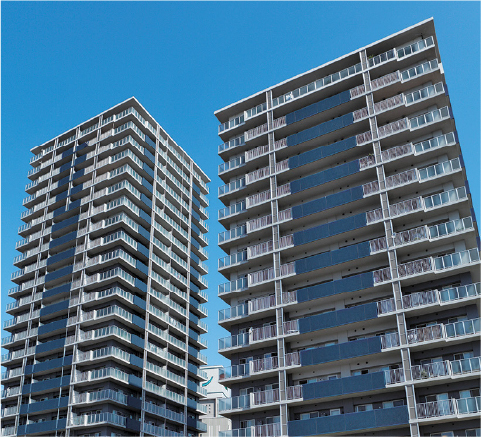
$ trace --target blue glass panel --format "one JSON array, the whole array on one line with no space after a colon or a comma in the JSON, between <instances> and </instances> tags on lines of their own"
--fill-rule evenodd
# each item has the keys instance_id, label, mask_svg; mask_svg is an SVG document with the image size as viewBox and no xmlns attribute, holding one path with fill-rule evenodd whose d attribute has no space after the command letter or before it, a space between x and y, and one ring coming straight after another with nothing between
<instances>
[{"instance_id":1,"label":"blue glass panel","mask_svg":"<svg viewBox=\"0 0 481 437\"><path fill-rule=\"evenodd\" d=\"M136 433L140 434L140 421L127 417L126 420L126 428L133 431L138 432Z\"/></svg>"},{"instance_id":2,"label":"blue glass panel","mask_svg":"<svg viewBox=\"0 0 481 437\"><path fill-rule=\"evenodd\" d=\"M72 265L57 270L53 272L45 274L45 283L49 282L50 281L58 279L64 276L69 275L73 272L73 267ZM76 236L76 231L75 234Z\"/></svg>"},{"instance_id":3,"label":"blue glass panel","mask_svg":"<svg viewBox=\"0 0 481 437\"><path fill-rule=\"evenodd\" d=\"M142 291L146 293L147 291L147 285L142 281L136 278L135 281L135 287Z\"/></svg>"},{"instance_id":4,"label":"blue glass panel","mask_svg":"<svg viewBox=\"0 0 481 437\"><path fill-rule=\"evenodd\" d=\"M151 215L147 214L146 212L141 209L140 212L140 218L141 218L147 222L147 223L151 224Z\"/></svg>"},{"instance_id":5,"label":"blue glass panel","mask_svg":"<svg viewBox=\"0 0 481 437\"><path fill-rule=\"evenodd\" d=\"M357 187L351 188L340 192L295 206L292 209L292 215L293 219L297 219L303 217L329 209L338 206L358 200L363 198L362 185Z\"/></svg>"},{"instance_id":6,"label":"blue glass panel","mask_svg":"<svg viewBox=\"0 0 481 437\"><path fill-rule=\"evenodd\" d=\"M79 217L79 215L75 215L52 225L52 232L54 232L63 228L70 225L78 223Z\"/></svg>"},{"instance_id":7,"label":"blue glass panel","mask_svg":"<svg viewBox=\"0 0 481 437\"><path fill-rule=\"evenodd\" d=\"M47 266L49 266L58 262L61 261L65 260L74 256L75 254L75 248L71 248L67 250L59 253L55 255L51 256L47 259Z\"/></svg>"},{"instance_id":8,"label":"blue glass panel","mask_svg":"<svg viewBox=\"0 0 481 437\"><path fill-rule=\"evenodd\" d=\"M300 274L327 267L354 260L363 258L369 256L370 254L369 242L364 242L358 244L346 247L336 250L315 255L298 260L295 261L295 268L296 274Z\"/></svg>"},{"instance_id":9,"label":"blue glass panel","mask_svg":"<svg viewBox=\"0 0 481 437\"><path fill-rule=\"evenodd\" d=\"M142 193L141 196L141 201L147 205L150 210L152 207L152 203L151 199L149 199L146 195Z\"/></svg>"},{"instance_id":10,"label":"blue glass panel","mask_svg":"<svg viewBox=\"0 0 481 437\"><path fill-rule=\"evenodd\" d=\"M40 317L54 313L58 311L64 310L68 308L69 308L69 300L64 301L49 305L40 309Z\"/></svg>"},{"instance_id":11,"label":"blue glass panel","mask_svg":"<svg viewBox=\"0 0 481 437\"><path fill-rule=\"evenodd\" d=\"M146 304L145 300L144 300L138 296L134 295L133 302L134 304L144 310L146 309Z\"/></svg>"},{"instance_id":12,"label":"blue glass panel","mask_svg":"<svg viewBox=\"0 0 481 437\"><path fill-rule=\"evenodd\" d=\"M298 192L344 177L359 172L359 161L358 160L340 165L315 174L304 177L290 183L292 193Z\"/></svg>"},{"instance_id":13,"label":"blue glass panel","mask_svg":"<svg viewBox=\"0 0 481 437\"><path fill-rule=\"evenodd\" d=\"M50 333L58 330L63 329L67 326L67 318L64 319L58 320L38 327L38 335L41 335L46 333Z\"/></svg>"},{"instance_id":14,"label":"blue glass panel","mask_svg":"<svg viewBox=\"0 0 481 437\"><path fill-rule=\"evenodd\" d=\"M130 357L130 364L134 365L135 366L141 368L139 369L143 369L143 359L134 355L131 354Z\"/></svg>"},{"instance_id":15,"label":"blue glass panel","mask_svg":"<svg viewBox=\"0 0 481 437\"><path fill-rule=\"evenodd\" d=\"M381 352L381 344L380 337L371 337L371 338L356 340L334 345L300 351L300 357L301 365L311 365L334 361L377 353Z\"/></svg>"},{"instance_id":16,"label":"blue glass panel","mask_svg":"<svg viewBox=\"0 0 481 437\"><path fill-rule=\"evenodd\" d=\"M76 166L86 161L87 155L83 155L78 157L74 160L74 166Z\"/></svg>"},{"instance_id":17,"label":"blue glass panel","mask_svg":"<svg viewBox=\"0 0 481 437\"><path fill-rule=\"evenodd\" d=\"M143 349L145 345L144 339L143 339L136 335L132 334L131 337L131 343Z\"/></svg>"},{"instance_id":18,"label":"blue glass panel","mask_svg":"<svg viewBox=\"0 0 481 437\"><path fill-rule=\"evenodd\" d=\"M43 298L45 298L53 296L58 294L70 292L71 287L71 283L67 283L60 286L55 287L51 289L45 290L43 293Z\"/></svg>"},{"instance_id":19,"label":"blue glass panel","mask_svg":"<svg viewBox=\"0 0 481 437\"><path fill-rule=\"evenodd\" d=\"M129 374L129 384L138 387L142 387L142 378L135 376L136 375Z\"/></svg>"},{"instance_id":20,"label":"blue glass panel","mask_svg":"<svg viewBox=\"0 0 481 437\"><path fill-rule=\"evenodd\" d=\"M140 317L136 315L132 315L132 322L136 325L142 329L145 329L145 320Z\"/></svg>"}]
</instances>

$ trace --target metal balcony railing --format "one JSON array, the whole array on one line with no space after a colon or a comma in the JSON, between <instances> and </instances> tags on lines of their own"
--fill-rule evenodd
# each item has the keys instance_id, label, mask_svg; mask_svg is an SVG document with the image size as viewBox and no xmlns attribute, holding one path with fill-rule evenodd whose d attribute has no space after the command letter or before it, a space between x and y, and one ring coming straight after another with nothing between
<instances>
[{"instance_id":1,"label":"metal balcony railing","mask_svg":"<svg viewBox=\"0 0 481 437\"><path fill-rule=\"evenodd\" d=\"M265 340L272 338L275 338L277 335L277 326L275 325L268 325L270 326L265 326L257 328L252 329L252 330L249 334L249 341L252 342L260 341Z\"/></svg>"},{"instance_id":2,"label":"metal balcony railing","mask_svg":"<svg viewBox=\"0 0 481 437\"><path fill-rule=\"evenodd\" d=\"M250 398L250 403L252 406L257 405L262 405L275 403L280 401L280 393L279 389L274 389L272 390L267 390L254 392L250 394L251 400Z\"/></svg>"},{"instance_id":3,"label":"metal balcony railing","mask_svg":"<svg viewBox=\"0 0 481 437\"><path fill-rule=\"evenodd\" d=\"M248 301L248 310L249 314L255 312L270 308L275 306L276 302L275 295L270 295L272 296L267 296L254 299Z\"/></svg>"}]
</instances>

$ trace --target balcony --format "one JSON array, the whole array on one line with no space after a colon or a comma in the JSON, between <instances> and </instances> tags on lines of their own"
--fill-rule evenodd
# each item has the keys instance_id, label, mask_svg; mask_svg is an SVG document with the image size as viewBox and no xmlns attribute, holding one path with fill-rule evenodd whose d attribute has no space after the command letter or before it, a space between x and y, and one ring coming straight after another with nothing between
<instances>
[{"instance_id":1,"label":"balcony","mask_svg":"<svg viewBox=\"0 0 481 437\"><path fill-rule=\"evenodd\" d=\"M238 191L246 186L246 179L247 178L243 177L235 180L218 188L218 196L221 197L225 195L233 192Z\"/></svg>"},{"instance_id":2,"label":"balcony","mask_svg":"<svg viewBox=\"0 0 481 437\"><path fill-rule=\"evenodd\" d=\"M223 163L218 166L218 175L224 174L226 172L240 167L244 165L245 165L245 155L240 155L240 156L233 158L229 161Z\"/></svg>"},{"instance_id":3,"label":"balcony","mask_svg":"<svg viewBox=\"0 0 481 437\"><path fill-rule=\"evenodd\" d=\"M246 224L246 229L247 233L253 232L253 231L264 228L272 224L272 215L268 215L266 216L261 217L248 221Z\"/></svg>"},{"instance_id":4,"label":"balcony","mask_svg":"<svg viewBox=\"0 0 481 437\"><path fill-rule=\"evenodd\" d=\"M218 126L218 132L219 134L229 129L231 129L237 126L244 124L245 120L245 114L241 114L237 116L222 124ZM219 152L221 151L220 149Z\"/></svg>"},{"instance_id":5,"label":"balcony","mask_svg":"<svg viewBox=\"0 0 481 437\"><path fill-rule=\"evenodd\" d=\"M274 295L270 295L270 296L261 297L256 299L249 300L248 303L248 312L249 314L267 309L276 306L276 300Z\"/></svg>"},{"instance_id":6,"label":"balcony","mask_svg":"<svg viewBox=\"0 0 481 437\"><path fill-rule=\"evenodd\" d=\"M413 261L398 265L398 274L399 278L403 278L412 277L423 273L435 271L436 272L453 269L459 267L466 266L472 264L479 263L479 253L476 247L472 249L460 252L456 252L448 255L437 257L429 257ZM391 275L390 268L385 268L379 270L373 271L374 284L378 284L391 280Z\"/></svg>"},{"instance_id":7,"label":"balcony","mask_svg":"<svg viewBox=\"0 0 481 437\"><path fill-rule=\"evenodd\" d=\"M419 176L419 181L422 182L428 179L433 179L441 176L445 174L449 174L461 169L460 158L456 158L449 161L447 161L418 170Z\"/></svg>"},{"instance_id":8,"label":"balcony","mask_svg":"<svg viewBox=\"0 0 481 437\"><path fill-rule=\"evenodd\" d=\"M446 119L450 117L450 112L448 107L442 107L444 108L437 109L421 115L413 118L409 119L409 126L411 130L415 129Z\"/></svg>"},{"instance_id":9,"label":"balcony","mask_svg":"<svg viewBox=\"0 0 481 437\"><path fill-rule=\"evenodd\" d=\"M105 423L122 427L126 427L126 417L124 417L114 413L100 413L96 414L91 414L79 416L73 416L70 420L69 426L88 426L94 424Z\"/></svg>"},{"instance_id":10,"label":"balcony","mask_svg":"<svg viewBox=\"0 0 481 437\"><path fill-rule=\"evenodd\" d=\"M237 239L247 234L246 224L241 226L238 226L230 230L225 231L218 234L218 244L220 244Z\"/></svg>"},{"instance_id":11,"label":"balcony","mask_svg":"<svg viewBox=\"0 0 481 437\"><path fill-rule=\"evenodd\" d=\"M218 318L218 322L220 323L229 320L244 317L248 315L248 309L246 304L241 304L234 307L230 307L226 309L220 310L219 309Z\"/></svg>"},{"instance_id":12,"label":"balcony","mask_svg":"<svg viewBox=\"0 0 481 437\"><path fill-rule=\"evenodd\" d=\"M333 83L353 75L359 72L361 72L362 68L361 63L357 64L322 78L296 89L278 97L274 98L272 104L273 108L278 106L289 101L299 98L306 94L325 87Z\"/></svg>"},{"instance_id":13,"label":"balcony","mask_svg":"<svg viewBox=\"0 0 481 437\"><path fill-rule=\"evenodd\" d=\"M390 73L377 79L372 80L370 84L371 88L372 91L387 86L392 83L396 82L400 80L400 76L399 71L394 71L396 72Z\"/></svg>"},{"instance_id":14,"label":"balcony","mask_svg":"<svg viewBox=\"0 0 481 437\"><path fill-rule=\"evenodd\" d=\"M454 398L418 404L416 405L417 419L422 419L437 418L445 416L454 416L472 414L476 414L481 412L481 397L476 397L454 399Z\"/></svg>"},{"instance_id":15,"label":"balcony","mask_svg":"<svg viewBox=\"0 0 481 437\"><path fill-rule=\"evenodd\" d=\"M218 260L218 269L221 270L228 267L241 264L247 261L247 252L246 250L244 251L235 253L227 256Z\"/></svg>"},{"instance_id":16,"label":"balcony","mask_svg":"<svg viewBox=\"0 0 481 437\"><path fill-rule=\"evenodd\" d=\"M370 68L383 64L388 61L396 58L396 54L394 49L392 49L379 55L371 57L368 60L368 64Z\"/></svg>"},{"instance_id":17,"label":"balcony","mask_svg":"<svg viewBox=\"0 0 481 437\"><path fill-rule=\"evenodd\" d=\"M225 294L233 292L238 292L246 290L248 286L248 282L246 277L244 277L233 281L218 285L218 294L219 296Z\"/></svg>"},{"instance_id":18,"label":"balcony","mask_svg":"<svg viewBox=\"0 0 481 437\"><path fill-rule=\"evenodd\" d=\"M218 213L218 218L219 220L233 216L245 211L246 211L246 201L242 201L237 203L236 203L225 208L219 210Z\"/></svg>"},{"instance_id":19,"label":"balcony","mask_svg":"<svg viewBox=\"0 0 481 437\"><path fill-rule=\"evenodd\" d=\"M218 351L224 351L240 347L245 346L249 344L249 334L245 333L240 334L229 337L221 338L218 341Z\"/></svg>"},{"instance_id":20,"label":"balcony","mask_svg":"<svg viewBox=\"0 0 481 437\"><path fill-rule=\"evenodd\" d=\"M80 393L74 392L73 399L73 404L77 404L98 402L106 400L111 400L122 404L127 405L128 396L121 392L115 391L111 389L102 390L93 392Z\"/></svg>"},{"instance_id":21,"label":"balcony","mask_svg":"<svg viewBox=\"0 0 481 437\"><path fill-rule=\"evenodd\" d=\"M279 360L277 356L265 358L251 361L246 364L235 365L227 368L221 368L219 372L219 381L227 381L250 376L258 374L262 374L273 371L279 368ZM299 352L296 351L285 355L285 367L297 366L300 365L300 359Z\"/></svg>"},{"instance_id":22,"label":"balcony","mask_svg":"<svg viewBox=\"0 0 481 437\"><path fill-rule=\"evenodd\" d=\"M466 231L474 229L473 222L471 217L465 217L467 218L458 219L439 224L440 225L427 226L423 226L394 234L394 244L397 246L401 246L428 239L432 240L449 236L450 235L461 233Z\"/></svg>"},{"instance_id":23,"label":"balcony","mask_svg":"<svg viewBox=\"0 0 481 437\"><path fill-rule=\"evenodd\" d=\"M219 411L221 414L227 412L238 410L242 410L250 408L250 399L249 395L244 395L228 398L219 398Z\"/></svg>"},{"instance_id":24,"label":"balcony","mask_svg":"<svg viewBox=\"0 0 481 437\"><path fill-rule=\"evenodd\" d=\"M273 267L268 269L262 270L248 274L248 283L249 287L273 280L275 277L275 272ZM296 273L295 270L295 261L290 263L281 265L280 268L280 274L279 278L292 275Z\"/></svg>"},{"instance_id":25,"label":"balcony","mask_svg":"<svg viewBox=\"0 0 481 437\"><path fill-rule=\"evenodd\" d=\"M277 336L277 326L275 325L268 325L270 326L265 326L257 328L252 329L249 334L249 344L252 343L269 339L274 338Z\"/></svg>"},{"instance_id":26,"label":"balcony","mask_svg":"<svg viewBox=\"0 0 481 437\"><path fill-rule=\"evenodd\" d=\"M413 54L417 52L430 47L434 45L434 40L432 36L414 43L397 50L397 58L400 59L406 56L412 55Z\"/></svg>"},{"instance_id":27,"label":"balcony","mask_svg":"<svg viewBox=\"0 0 481 437\"><path fill-rule=\"evenodd\" d=\"M257 425L246 428L241 428L224 431L219 431L219 437L281 437L281 427L280 423L273 423L271 424Z\"/></svg>"},{"instance_id":28,"label":"balcony","mask_svg":"<svg viewBox=\"0 0 481 437\"><path fill-rule=\"evenodd\" d=\"M420 154L428 151L432 149L435 149L456 144L456 140L455 133L451 132L437 137L414 144L413 145L416 154Z\"/></svg>"}]
</instances>

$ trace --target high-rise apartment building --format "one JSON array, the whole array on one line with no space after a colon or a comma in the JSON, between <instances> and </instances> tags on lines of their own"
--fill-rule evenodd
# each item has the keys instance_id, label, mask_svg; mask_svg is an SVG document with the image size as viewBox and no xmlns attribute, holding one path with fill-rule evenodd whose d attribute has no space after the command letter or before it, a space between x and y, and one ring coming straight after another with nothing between
<instances>
[{"instance_id":1,"label":"high-rise apartment building","mask_svg":"<svg viewBox=\"0 0 481 437\"><path fill-rule=\"evenodd\" d=\"M219 244L228 256L219 260L219 270L227 280L217 291L229 307L219 313L219 323L231 333L219 341L219 352L231 360L231 366L221 370L220 380L231 389L232 397L221 402L220 413L232 419L232 429L222 437L285 436L308 436L332 434L394 436L479 436L480 400L479 238L458 137L432 18L409 28L216 111L221 139L219 175L225 183L219 190L219 198L226 206L219 211L219 221L227 230L219 235Z\"/></svg>"},{"instance_id":2,"label":"high-rise apartment building","mask_svg":"<svg viewBox=\"0 0 481 437\"><path fill-rule=\"evenodd\" d=\"M25 224L18 229L23 239L15 246L20 253L13 262L20 269L13 273L12 280L18 285L8 292L15 301L8 304L7 312L14 317L4 322L4 329L12 334L1 342L10 352L2 357L2 435L101 436L149 435L158 436L195 436L206 428L199 420L202 410L199 400L206 394L201 384L206 374L198 368L207 361L201 352L207 345L201 335L208 330L202 319L206 317L206 261L207 177L185 152L176 144L135 98L131 98L42 145L34 147L24 205L27 209L21 217Z\"/></svg>"}]
</instances>

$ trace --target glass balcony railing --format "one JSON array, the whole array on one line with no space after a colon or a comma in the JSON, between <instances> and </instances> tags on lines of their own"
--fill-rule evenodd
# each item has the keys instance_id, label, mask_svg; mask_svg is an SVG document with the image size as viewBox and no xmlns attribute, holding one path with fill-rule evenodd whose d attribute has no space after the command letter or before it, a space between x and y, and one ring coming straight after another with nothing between
<instances>
[{"instance_id":1,"label":"glass balcony railing","mask_svg":"<svg viewBox=\"0 0 481 437\"><path fill-rule=\"evenodd\" d=\"M448 106L442 108L434 110L416 117L409 119L409 124L411 129L415 129L439 121L450 117L450 112Z\"/></svg>"},{"instance_id":2,"label":"glass balcony railing","mask_svg":"<svg viewBox=\"0 0 481 437\"><path fill-rule=\"evenodd\" d=\"M382 349L386 349L390 348L397 347L400 345L399 337L399 333L387 333L380 336L381 340L381 347Z\"/></svg>"},{"instance_id":3,"label":"glass balcony railing","mask_svg":"<svg viewBox=\"0 0 481 437\"><path fill-rule=\"evenodd\" d=\"M234 127L242 125L245 121L245 117L243 113L239 115L222 124L218 126L218 132L219 134L225 131Z\"/></svg>"},{"instance_id":4,"label":"glass balcony railing","mask_svg":"<svg viewBox=\"0 0 481 437\"><path fill-rule=\"evenodd\" d=\"M218 243L220 244L234 239L239 238L247 234L247 232L246 225L242 225L229 230L225 231L218 234Z\"/></svg>"},{"instance_id":5,"label":"glass balcony railing","mask_svg":"<svg viewBox=\"0 0 481 437\"><path fill-rule=\"evenodd\" d=\"M219 197L227 194L241 189L246 186L246 181L245 176L241 178L233 181L227 184L223 185L218 188L218 195Z\"/></svg>"},{"instance_id":6,"label":"glass balcony railing","mask_svg":"<svg viewBox=\"0 0 481 437\"><path fill-rule=\"evenodd\" d=\"M396 59L396 54L394 49L391 49L379 55L371 57L368 60L368 64L370 68L380 65L392 59Z\"/></svg>"},{"instance_id":7,"label":"glass balcony railing","mask_svg":"<svg viewBox=\"0 0 481 437\"><path fill-rule=\"evenodd\" d=\"M444 92L444 86L442 82L436 83L438 84L428 86L419 90L409 93L405 94L405 99L406 105L409 105L425 99L427 99L433 96L440 94Z\"/></svg>"},{"instance_id":8,"label":"glass balcony railing","mask_svg":"<svg viewBox=\"0 0 481 437\"><path fill-rule=\"evenodd\" d=\"M245 145L245 139L244 135L240 135L242 136L237 137L226 142L218 146L218 153L220 153L227 150L244 145Z\"/></svg>"},{"instance_id":9,"label":"glass balcony railing","mask_svg":"<svg viewBox=\"0 0 481 437\"><path fill-rule=\"evenodd\" d=\"M481 295L481 283L474 283L461 286L444 289L440 290L439 293L441 302L445 303L451 301L479 296Z\"/></svg>"},{"instance_id":10,"label":"glass balcony railing","mask_svg":"<svg viewBox=\"0 0 481 437\"><path fill-rule=\"evenodd\" d=\"M477 396L478 397L473 397L456 399L454 398L423 403L419 403L416 405L417 417L419 419L423 419L435 417L450 416L469 414L475 414L481 412L481 397Z\"/></svg>"},{"instance_id":11,"label":"glass balcony railing","mask_svg":"<svg viewBox=\"0 0 481 437\"><path fill-rule=\"evenodd\" d=\"M480 330L480 319L465 320L453 323L449 323L445 325L446 338L452 338L469 335L475 334L479 334Z\"/></svg>"},{"instance_id":12,"label":"glass balcony railing","mask_svg":"<svg viewBox=\"0 0 481 437\"><path fill-rule=\"evenodd\" d=\"M246 120L253 117L254 116L266 111L267 109L267 103L263 103L257 106L246 111L245 110L244 116Z\"/></svg>"},{"instance_id":13,"label":"glass balcony railing","mask_svg":"<svg viewBox=\"0 0 481 437\"><path fill-rule=\"evenodd\" d=\"M437 59L433 59L433 60L423 63L409 69L402 71L401 76L403 81L408 80L420 75L428 73L438 68L438 63Z\"/></svg>"},{"instance_id":14,"label":"glass balcony railing","mask_svg":"<svg viewBox=\"0 0 481 437\"><path fill-rule=\"evenodd\" d=\"M447 161L434 165L418 170L419 174L420 181L437 177L441 175L451 173L457 170L461 169L460 158L456 158L449 161Z\"/></svg>"},{"instance_id":15,"label":"glass balcony railing","mask_svg":"<svg viewBox=\"0 0 481 437\"><path fill-rule=\"evenodd\" d=\"M245 333L240 334L229 337L221 338L219 339L218 348L219 351L226 350L247 345L249 344L249 334Z\"/></svg>"},{"instance_id":16,"label":"glass balcony railing","mask_svg":"<svg viewBox=\"0 0 481 437\"><path fill-rule=\"evenodd\" d=\"M241 364L239 365L235 365L230 367L222 368L219 369L219 379L220 381L230 379L242 377L247 376L250 374L249 370L249 364Z\"/></svg>"},{"instance_id":17,"label":"glass balcony railing","mask_svg":"<svg viewBox=\"0 0 481 437\"><path fill-rule=\"evenodd\" d=\"M464 186L451 190L447 191L423 198L425 208L429 209L456 202L467 198L466 188Z\"/></svg>"},{"instance_id":18,"label":"glass balcony railing","mask_svg":"<svg viewBox=\"0 0 481 437\"><path fill-rule=\"evenodd\" d=\"M221 163L218 167L218 173L219 175L235 168L242 167L245 163L245 155L241 155L239 156L234 158L227 162Z\"/></svg>"},{"instance_id":19,"label":"glass balcony railing","mask_svg":"<svg viewBox=\"0 0 481 437\"><path fill-rule=\"evenodd\" d=\"M257 328L252 329L249 335L250 339L250 341L255 342L265 340L272 338L275 338L277 335L277 329L276 325L271 325L267 326L264 326Z\"/></svg>"},{"instance_id":20,"label":"glass balcony railing","mask_svg":"<svg viewBox=\"0 0 481 437\"><path fill-rule=\"evenodd\" d=\"M476 262L479 262L479 253L477 249L473 249L467 250L465 251L457 252L447 255L435 258L434 260L435 270L443 270L451 268Z\"/></svg>"},{"instance_id":21,"label":"glass balcony railing","mask_svg":"<svg viewBox=\"0 0 481 437\"><path fill-rule=\"evenodd\" d=\"M223 412L241 409L246 409L250 407L250 395L242 395L238 396L229 398L219 398L219 412Z\"/></svg>"},{"instance_id":22,"label":"glass balcony railing","mask_svg":"<svg viewBox=\"0 0 481 437\"><path fill-rule=\"evenodd\" d=\"M471 358L467 358L459 360L455 360L450 362L451 371L453 375L457 375L468 374L476 372L480 372L481 368L481 357L473 357Z\"/></svg>"},{"instance_id":23,"label":"glass balcony railing","mask_svg":"<svg viewBox=\"0 0 481 437\"><path fill-rule=\"evenodd\" d=\"M424 364L413 366L411 367L411 371L412 379L414 380L431 379L450 375L450 370L449 361L441 361L437 362Z\"/></svg>"},{"instance_id":24,"label":"glass balcony railing","mask_svg":"<svg viewBox=\"0 0 481 437\"><path fill-rule=\"evenodd\" d=\"M456 138L454 132L448 133L434 138L417 143L413 144L414 149L416 154L422 153L431 149L443 147L452 145L456 144Z\"/></svg>"},{"instance_id":25,"label":"glass balcony railing","mask_svg":"<svg viewBox=\"0 0 481 437\"><path fill-rule=\"evenodd\" d=\"M236 280L221 284L218 285L218 295L220 295L231 292L237 292L245 290L248 286L247 277L243 277Z\"/></svg>"},{"instance_id":26,"label":"glass balcony railing","mask_svg":"<svg viewBox=\"0 0 481 437\"><path fill-rule=\"evenodd\" d=\"M397 55L398 59L411 55L419 51L432 46L434 45L434 40L432 36L409 45L397 50Z\"/></svg>"},{"instance_id":27,"label":"glass balcony railing","mask_svg":"<svg viewBox=\"0 0 481 437\"><path fill-rule=\"evenodd\" d=\"M246 201L243 201L236 203L225 208L219 210L218 213L218 220L229 217L244 211L246 210Z\"/></svg>"},{"instance_id":28,"label":"glass balcony railing","mask_svg":"<svg viewBox=\"0 0 481 437\"><path fill-rule=\"evenodd\" d=\"M324 77L294 90L283 95L273 99L272 107L276 107L284 103L295 99L315 90L320 89L330 84L362 71L361 62L355 65L340 71Z\"/></svg>"},{"instance_id":29,"label":"glass balcony railing","mask_svg":"<svg viewBox=\"0 0 481 437\"><path fill-rule=\"evenodd\" d=\"M262 125L261 125L249 130L244 134L245 138L245 141L247 141L257 137L265 133L269 130L268 128L268 124L266 123Z\"/></svg>"},{"instance_id":30,"label":"glass balcony railing","mask_svg":"<svg viewBox=\"0 0 481 437\"><path fill-rule=\"evenodd\" d=\"M280 394L279 389L274 389L272 390L266 390L258 391L251 393L251 405L253 406L270 404L280 402Z\"/></svg>"},{"instance_id":31,"label":"glass balcony railing","mask_svg":"<svg viewBox=\"0 0 481 437\"><path fill-rule=\"evenodd\" d=\"M465 218L453 220L451 221L428 227L429 235L430 239L438 238L457 233L463 232L467 230L473 229L473 222L471 217L465 217Z\"/></svg>"},{"instance_id":32,"label":"glass balcony railing","mask_svg":"<svg viewBox=\"0 0 481 437\"><path fill-rule=\"evenodd\" d=\"M245 249L244 251L235 253L227 256L218 260L218 269L221 269L247 261L247 252Z\"/></svg>"},{"instance_id":33,"label":"glass balcony railing","mask_svg":"<svg viewBox=\"0 0 481 437\"><path fill-rule=\"evenodd\" d=\"M248 315L248 308L247 304L244 303L236 306L227 308L228 309L219 310L218 317L218 321L220 322L235 318L242 317Z\"/></svg>"}]
</instances>

